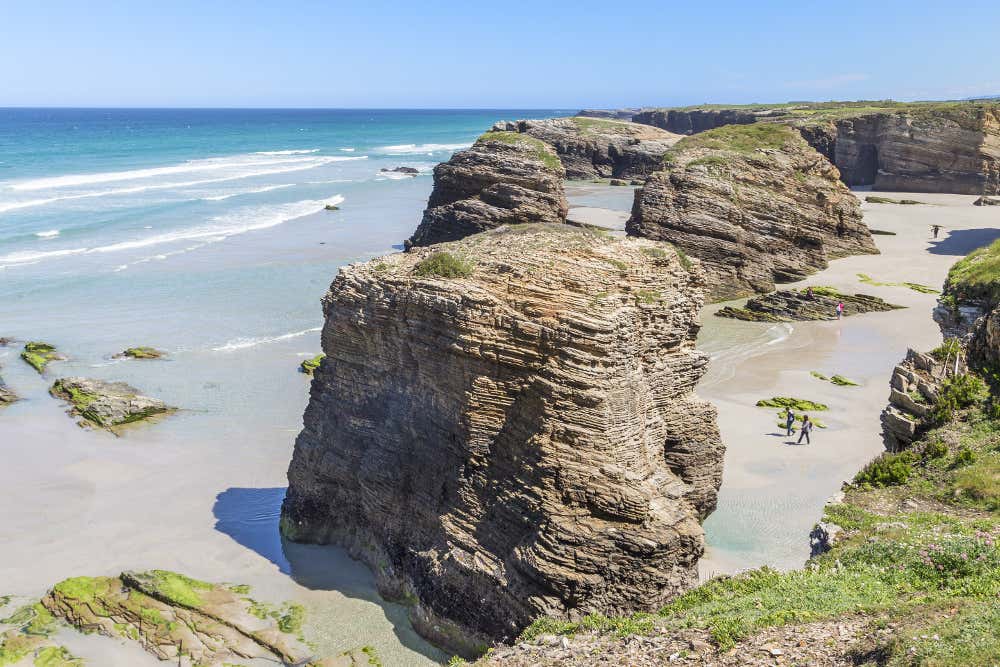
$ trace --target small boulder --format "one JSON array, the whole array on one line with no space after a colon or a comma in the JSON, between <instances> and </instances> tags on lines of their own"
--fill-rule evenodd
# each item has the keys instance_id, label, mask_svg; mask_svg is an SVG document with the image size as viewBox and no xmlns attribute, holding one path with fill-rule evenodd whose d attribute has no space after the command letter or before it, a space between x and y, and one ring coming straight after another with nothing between
<instances>
[{"instance_id":1,"label":"small boulder","mask_svg":"<svg viewBox=\"0 0 1000 667\"><path fill-rule=\"evenodd\" d=\"M628 184L629 183L624 180L618 179L611 179L609 183L612 186L627 186Z\"/></svg>"},{"instance_id":2,"label":"small boulder","mask_svg":"<svg viewBox=\"0 0 1000 667\"><path fill-rule=\"evenodd\" d=\"M172 412L176 409L159 400L140 394L138 390L123 382L108 382L101 380L75 377L57 379L49 390L51 395L67 402L70 406L69 414L83 418L81 425L104 428L115 432L116 428L127 424L146 420L159 415Z\"/></svg>"},{"instance_id":3,"label":"small boulder","mask_svg":"<svg viewBox=\"0 0 1000 667\"><path fill-rule=\"evenodd\" d=\"M67 358L58 352L55 346L47 343L34 341L26 343L20 356L26 362L34 368L39 374L43 373L49 363L53 361L65 360Z\"/></svg>"},{"instance_id":4,"label":"small boulder","mask_svg":"<svg viewBox=\"0 0 1000 667\"><path fill-rule=\"evenodd\" d=\"M324 206L324 209L328 211L336 211L340 210L339 206L332 204L328 204Z\"/></svg>"},{"instance_id":5,"label":"small boulder","mask_svg":"<svg viewBox=\"0 0 1000 667\"><path fill-rule=\"evenodd\" d=\"M113 358L153 359L161 359L166 353L151 347L141 346L129 348L120 353L113 355Z\"/></svg>"},{"instance_id":6,"label":"small boulder","mask_svg":"<svg viewBox=\"0 0 1000 667\"><path fill-rule=\"evenodd\" d=\"M973 202L973 205L978 206L996 206L1000 205L1000 199L997 199L984 196L981 196Z\"/></svg>"}]
</instances>

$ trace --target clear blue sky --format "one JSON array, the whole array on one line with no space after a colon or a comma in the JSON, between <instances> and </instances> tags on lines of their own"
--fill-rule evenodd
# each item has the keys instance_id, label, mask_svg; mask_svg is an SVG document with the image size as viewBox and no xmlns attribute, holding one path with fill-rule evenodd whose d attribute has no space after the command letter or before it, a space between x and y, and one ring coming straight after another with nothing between
<instances>
[{"instance_id":1,"label":"clear blue sky","mask_svg":"<svg viewBox=\"0 0 1000 667\"><path fill-rule=\"evenodd\" d=\"M87 2L0 0L0 106L524 107L596 107L859 98L936 99L1000 93L1000 0L900 0L767 2L750 0L557 2L510 0L450 2L430 0L323 2L91 0Z\"/></svg>"}]
</instances>

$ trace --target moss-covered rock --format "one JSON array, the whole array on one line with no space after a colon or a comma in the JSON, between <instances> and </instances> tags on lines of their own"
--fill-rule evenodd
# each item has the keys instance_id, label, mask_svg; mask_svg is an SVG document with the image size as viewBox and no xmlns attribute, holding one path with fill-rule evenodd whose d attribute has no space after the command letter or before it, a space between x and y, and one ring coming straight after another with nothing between
<instances>
[{"instance_id":1,"label":"moss-covered rock","mask_svg":"<svg viewBox=\"0 0 1000 667\"><path fill-rule=\"evenodd\" d=\"M277 609L277 613L259 613L262 604L225 586L201 581L171 571L154 570L147 572L127 572L115 577L76 577L57 584L42 600L43 606L54 615L85 631L96 631L102 635L140 642L145 649L162 660L176 660L181 651L195 664L241 663L245 660L264 660L298 664L313 662L312 650L299 638L304 611L297 605L286 605Z\"/></svg>"},{"instance_id":2,"label":"moss-covered rock","mask_svg":"<svg viewBox=\"0 0 1000 667\"><path fill-rule=\"evenodd\" d=\"M48 343L34 341L25 343L21 356L21 358L35 369L38 373L42 374L50 362L54 361L65 360L65 357L58 352L55 346Z\"/></svg>"},{"instance_id":3,"label":"moss-covered rock","mask_svg":"<svg viewBox=\"0 0 1000 667\"><path fill-rule=\"evenodd\" d=\"M128 348L113 356L116 358L151 359L159 359L165 356L164 352L152 347L143 346Z\"/></svg>"},{"instance_id":4,"label":"moss-covered rock","mask_svg":"<svg viewBox=\"0 0 1000 667\"><path fill-rule=\"evenodd\" d=\"M321 353L309 359L302 361L299 366L299 371L311 376L320 365L325 356L326 355Z\"/></svg>"},{"instance_id":5,"label":"moss-covered rock","mask_svg":"<svg viewBox=\"0 0 1000 667\"><path fill-rule=\"evenodd\" d=\"M904 308L870 295L842 293L830 287L814 286L815 287L796 290L782 290L749 299L743 308L728 306L716 312L716 316L747 321L774 322L831 320L837 319L837 303L844 303L843 316L849 316L871 312L882 312Z\"/></svg>"},{"instance_id":6,"label":"moss-covered rock","mask_svg":"<svg viewBox=\"0 0 1000 667\"><path fill-rule=\"evenodd\" d=\"M83 418L84 424L108 429L114 432L118 428L132 423L144 421L177 410L162 401L140 394L138 390L125 383L75 377L57 379L50 388L50 394L67 402L70 406L70 414Z\"/></svg>"},{"instance_id":7,"label":"moss-covered rock","mask_svg":"<svg viewBox=\"0 0 1000 667\"><path fill-rule=\"evenodd\" d=\"M827 405L809 400L790 397L785 397L777 396L769 399L762 399L757 401L756 406L759 407L782 408L789 408L793 410L808 411L824 411L828 409Z\"/></svg>"}]
</instances>

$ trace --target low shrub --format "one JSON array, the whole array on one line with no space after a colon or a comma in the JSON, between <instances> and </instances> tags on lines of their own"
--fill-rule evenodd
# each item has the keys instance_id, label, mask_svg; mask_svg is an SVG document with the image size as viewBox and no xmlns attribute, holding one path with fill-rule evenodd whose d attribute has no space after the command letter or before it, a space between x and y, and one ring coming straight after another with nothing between
<instances>
[{"instance_id":1,"label":"low shrub","mask_svg":"<svg viewBox=\"0 0 1000 667\"><path fill-rule=\"evenodd\" d=\"M913 452L907 451L894 454L886 453L867 464L854 478L854 483L860 486L882 487L891 486L897 486L905 483L913 473L913 464L916 458Z\"/></svg>"},{"instance_id":2,"label":"low shrub","mask_svg":"<svg viewBox=\"0 0 1000 667\"><path fill-rule=\"evenodd\" d=\"M414 275L421 277L437 276L446 278L467 277L471 275L474 267L471 263L444 251L439 251L422 260L416 264L413 270Z\"/></svg>"}]
</instances>

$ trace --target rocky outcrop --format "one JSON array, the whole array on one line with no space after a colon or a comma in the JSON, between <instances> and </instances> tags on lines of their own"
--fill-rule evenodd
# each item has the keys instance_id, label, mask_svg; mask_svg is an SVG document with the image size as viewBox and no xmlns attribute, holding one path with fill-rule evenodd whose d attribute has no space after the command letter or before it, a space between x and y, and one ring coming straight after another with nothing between
<instances>
[{"instance_id":1,"label":"rocky outcrop","mask_svg":"<svg viewBox=\"0 0 1000 667\"><path fill-rule=\"evenodd\" d=\"M669 167L650 176L637 194L626 229L629 234L670 242L688 254L701 259L706 270L713 300L722 300L773 291L776 282L797 281L826 266L829 260L850 255L878 253L867 227L862 222L859 200L840 182L838 170L814 150L793 129L783 125L758 123L723 127L683 139L668 155Z\"/></svg>"},{"instance_id":2,"label":"rocky outcrop","mask_svg":"<svg viewBox=\"0 0 1000 667\"><path fill-rule=\"evenodd\" d=\"M903 450L922 435L929 426L928 414L937 397L941 382L946 374L946 367L931 355L920 353L910 349L902 362L896 366L891 377L889 404L882 412L881 417L884 444L887 450L894 452Z\"/></svg>"},{"instance_id":3,"label":"rocky outcrop","mask_svg":"<svg viewBox=\"0 0 1000 667\"><path fill-rule=\"evenodd\" d=\"M632 116L633 122L657 127L676 134L689 135L731 124L750 124L758 121L760 117L757 112L735 109L654 109L640 111Z\"/></svg>"},{"instance_id":4,"label":"rocky outcrop","mask_svg":"<svg viewBox=\"0 0 1000 667\"><path fill-rule=\"evenodd\" d=\"M58 583L40 602L48 612L85 632L95 632L108 637L139 642L145 650L162 660L176 661L181 654L194 665L218 666L251 660L301 665L312 664L312 650L295 635L301 631L303 611L298 605L273 606L258 602L237 591L246 587L228 587L195 580L173 572L155 570L148 572L126 572L117 577L77 577Z\"/></svg>"},{"instance_id":5,"label":"rocky outcrop","mask_svg":"<svg viewBox=\"0 0 1000 667\"><path fill-rule=\"evenodd\" d=\"M644 176L662 168L663 154L681 137L650 126L621 121L581 117L540 120L523 120L513 123L503 122L496 124L495 129L520 132L536 138L553 147L558 154L569 179L584 179L601 178L630 179Z\"/></svg>"},{"instance_id":6,"label":"rocky outcrop","mask_svg":"<svg viewBox=\"0 0 1000 667\"><path fill-rule=\"evenodd\" d=\"M642 110L639 108L625 108L623 109L586 109L579 111L576 115L580 117L598 118L605 119L631 121L633 116Z\"/></svg>"},{"instance_id":7,"label":"rocky outcrop","mask_svg":"<svg viewBox=\"0 0 1000 667\"><path fill-rule=\"evenodd\" d=\"M978 206L1000 206L1000 199L997 199L984 196L981 196L973 202L973 205Z\"/></svg>"},{"instance_id":8,"label":"rocky outcrop","mask_svg":"<svg viewBox=\"0 0 1000 667\"><path fill-rule=\"evenodd\" d=\"M108 382L100 380L77 377L69 377L56 380L50 388L50 394L67 402L70 406L69 413L82 419L80 424L84 426L94 426L114 431L125 425L147 420L177 410L162 401L140 394L138 390L123 382Z\"/></svg>"},{"instance_id":9,"label":"rocky outcrop","mask_svg":"<svg viewBox=\"0 0 1000 667\"><path fill-rule=\"evenodd\" d=\"M1000 194L1000 106L994 103L970 104L913 105L894 111L867 113L820 121L794 121L802 128L803 136L819 151L833 161L847 185L871 185L877 190L901 192L938 192L968 194Z\"/></svg>"},{"instance_id":10,"label":"rocky outcrop","mask_svg":"<svg viewBox=\"0 0 1000 667\"><path fill-rule=\"evenodd\" d=\"M43 374L48 365L54 361L63 361L67 358L57 350L55 346L44 342L32 341L25 344L20 356L23 360L34 368L39 374Z\"/></svg>"},{"instance_id":11,"label":"rocky outcrop","mask_svg":"<svg viewBox=\"0 0 1000 667\"><path fill-rule=\"evenodd\" d=\"M836 309L839 302L844 304L843 316L847 316L871 312L884 312L904 307L884 301L880 298L862 294L847 294L826 287L814 289L811 293L806 290L783 290L749 299L743 308L727 306L716 312L716 316L749 321L778 322L832 320L838 319Z\"/></svg>"},{"instance_id":12,"label":"rocky outcrop","mask_svg":"<svg viewBox=\"0 0 1000 667\"><path fill-rule=\"evenodd\" d=\"M693 394L708 357L694 348L704 275L670 248L648 240L616 238L571 226L538 224L495 229L460 241L384 257L342 269L324 299L323 363L316 369L303 429L296 442L281 519L282 534L295 541L341 544L372 567L383 595L408 602L415 628L433 641L465 654L514 636L541 613L569 619L589 612L620 613L653 609L697 581L696 564L705 547L700 520L713 510L721 477L723 452L712 406ZM435 267L450 267L447 257L462 258L462 265L442 278Z\"/></svg>"},{"instance_id":13,"label":"rocky outcrop","mask_svg":"<svg viewBox=\"0 0 1000 667\"><path fill-rule=\"evenodd\" d=\"M1 377L0 380L0 407L3 407L19 400L19 396L5 385Z\"/></svg>"},{"instance_id":14,"label":"rocky outcrop","mask_svg":"<svg viewBox=\"0 0 1000 667\"><path fill-rule=\"evenodd\" d=\"M565 172L554 150L547 144L530 136L513 132L499 131L483 134L471 148L455 153L449 161L439 164L434 170L434 187L421 222L412 237L405 242L407 248L457 240L469 235L506 224L534 222L564 222L568 211L563 185Z\"/></svg>"}]
</instances>

